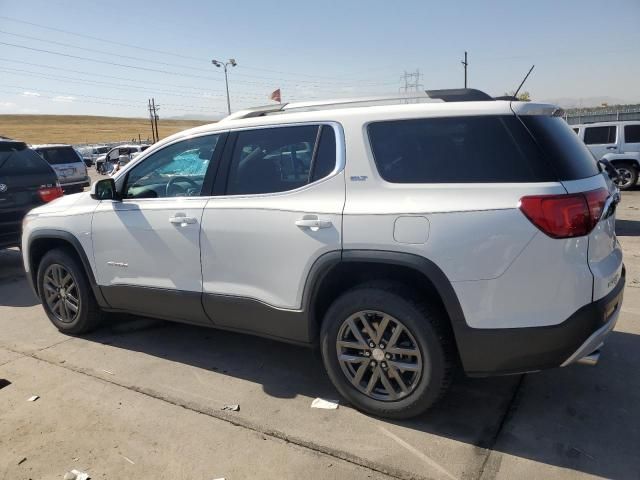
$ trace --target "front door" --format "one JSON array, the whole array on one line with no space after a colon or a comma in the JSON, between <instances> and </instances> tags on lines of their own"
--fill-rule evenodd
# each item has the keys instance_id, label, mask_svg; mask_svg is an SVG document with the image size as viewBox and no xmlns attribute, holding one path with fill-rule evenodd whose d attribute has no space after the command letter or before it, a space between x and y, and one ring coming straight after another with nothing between
<instances>
[{"instance_id":1,"label":"front door","mask_svg":"<svg viewBox=\"0 0 640 480\"><path fill-rule=\"evenodd\" d=\"M344 159L341 129L334 124L281 126L240 131L229 135L221 169L216 182L216 194L205 206L202 222L203 305L215 325L293 340L306 341L308 334L302 302L304 288L311 268L320 257L330 252L333 257L339 257L342 241L342 212L345 200Z\"/></svg>"},{"instance_id":2,"label":"front door","mask_svg":"<svg viewBox=\"0 0 640 480\"><path fill-rule=\"evenodd\" d=\"M92 231L97 279L110 306L136 313L192 323L210 323L204 314L201 305L202 281L200 259L200 228L203 210L210 190L208 185L217 162L215 154L220 136L210 134L176 142L164 147L138 163L116 182L122 201L102 201L94 213Z\"/></svg>"}]
</instances>

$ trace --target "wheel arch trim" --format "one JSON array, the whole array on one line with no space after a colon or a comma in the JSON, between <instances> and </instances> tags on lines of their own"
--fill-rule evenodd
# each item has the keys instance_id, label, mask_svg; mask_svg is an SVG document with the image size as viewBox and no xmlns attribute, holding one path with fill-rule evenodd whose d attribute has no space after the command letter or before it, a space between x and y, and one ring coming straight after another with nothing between
<instances>
[{"instance_id":1,"label":"wheel arch trim","mask_svg":"<svg viewBox=\"0 0 640 480\"><path fill-rule=\"evenodd\" d=\"M32 244L37 240L55 239L64 241L74 250L80 260L93 292L97 303L102 308L109 307L95 278L94 273L84 248L76 236L67 231L52 229L42 229L32 232L28 239L27 250L27 255L29 268L28 281L35 294L39 297L37 285L37 270L33 267Z\"/></svg>"}]
</instances>

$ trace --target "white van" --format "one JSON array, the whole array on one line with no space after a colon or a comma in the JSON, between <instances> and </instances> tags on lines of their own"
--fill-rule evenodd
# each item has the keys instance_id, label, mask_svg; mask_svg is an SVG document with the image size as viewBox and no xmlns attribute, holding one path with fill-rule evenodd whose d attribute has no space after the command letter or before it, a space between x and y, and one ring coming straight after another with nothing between
<instances>
[{"instance_id":1,"label":"white van","mask_svg":"<svg viewBox=\"0 0 640 480\"><path fill-rule=\"evenodd\" d=\"M633 187L637 183L640 170L640 121L617 121L613 122L602 122L578 125L572 125L573 129L585 143L597 160L604 159L609 161L618 170L619 178L616 182L620 190L627 190Z\"/></svg>"}]
</instances>

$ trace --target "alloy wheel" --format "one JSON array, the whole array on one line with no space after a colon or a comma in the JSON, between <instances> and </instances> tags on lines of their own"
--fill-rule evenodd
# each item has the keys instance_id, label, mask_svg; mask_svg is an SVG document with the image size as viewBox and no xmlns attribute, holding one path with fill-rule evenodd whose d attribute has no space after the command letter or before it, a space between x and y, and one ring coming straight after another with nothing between
<instances>
[{"instance_id":1,"label":"alloy wheel","mask_svg":"<svg viewBox=\"0 0 640 480\"><path fill-rule=\"evenodd\" d=\"M369 397L380 401L397 401L411 394L418 384L424 372L422 355L417 342L407 327L397 319L383 312L366 310L358 312L347 318L340 327L336 343L336 349L339 363L344 374L355 388Z\"/></svg>"},{"instance_id":2,"label":"alloy wheel","mask_svg":"<svg viewBox=\"0 0 640 480\"><path fill-rule=\"evenodd\" d=\"M80 297L77 284L71 273L64 266L57 264L51 264L44 273L43 290L46 304L51 312L60 322L67 323L73 322L77 317L80 310Z\"/></svg>"},{"instance_id":3,"label":"alloy wheel","mask_svg":"<svg viewBox=\"0 0 640 480\"><path fill-rule=\"evenodd\" d=\"M614 183L619 187L624 188L630 185L633 177L633 175L630 169L625 167L618 167L616 168L618 175Z\"/></svg>"}]
</instances>

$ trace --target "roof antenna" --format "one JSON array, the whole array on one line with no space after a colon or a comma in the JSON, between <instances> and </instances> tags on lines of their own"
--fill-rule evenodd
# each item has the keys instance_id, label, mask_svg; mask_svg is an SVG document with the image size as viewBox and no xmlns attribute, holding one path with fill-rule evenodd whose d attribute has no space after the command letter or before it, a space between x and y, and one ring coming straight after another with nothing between
<instances>
[{"instance_id":1,"label":"roof antenna","mask_svg":"<svg viewBox=\"0 0 640 480\"><path fill-rule=\"evenodd\" d=\"M520 90L528 78L530 74L533 70L535 66L536 65L532 65L532 66L522 81L518 88L513 95L514 99L518 100L517 99L517 96Z\"/></svg>"}]
</instances>

